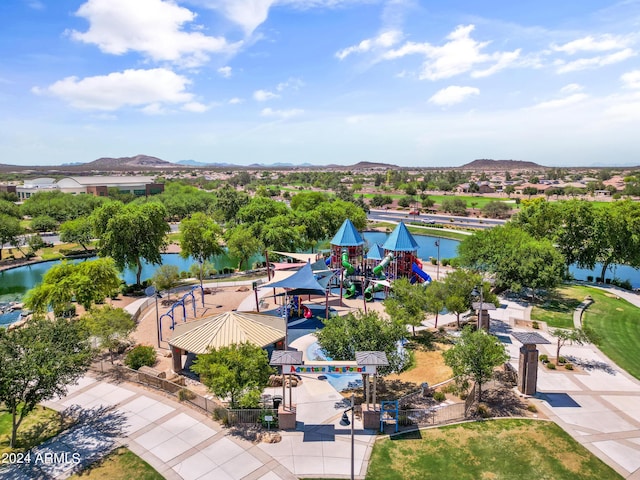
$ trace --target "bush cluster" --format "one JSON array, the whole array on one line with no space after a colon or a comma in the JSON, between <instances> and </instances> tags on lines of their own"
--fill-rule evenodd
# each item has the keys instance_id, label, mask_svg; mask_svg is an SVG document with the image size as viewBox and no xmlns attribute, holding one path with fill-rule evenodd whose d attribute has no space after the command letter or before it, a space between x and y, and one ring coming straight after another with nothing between
<instances>
[{"instance_id":1,"label":"bush cluster","mask_svg":"<svg viewBox=\"0 0 640 480\"><path fill-rule=\"evenodd\" d=\"M124 360L125 365L132 369L137 370L143 366L153 366L156 362L156 352L153 346L138 345L131 350L126 356Z\"/></svg>"}]
</instances>

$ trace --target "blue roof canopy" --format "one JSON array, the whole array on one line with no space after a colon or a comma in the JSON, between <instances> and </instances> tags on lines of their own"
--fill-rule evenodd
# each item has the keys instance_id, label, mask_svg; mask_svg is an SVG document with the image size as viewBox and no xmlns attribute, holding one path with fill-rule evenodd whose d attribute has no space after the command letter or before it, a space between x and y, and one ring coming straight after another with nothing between
<instances>
[{"instance_id":1,"label":"blue roof canopy","mask_svg":"<svg viewBox=\"0 0 640 480\"><path fill-rule=\"evenodd\" d=\"M359 233L353 224L350 219L346 219L334 237L331 241L331 245L336 245L341 247L358 246L364 245L364 241Z\"/></svg>"},{"instance_id":2,"label":"blue roof canopy","mask_svg":"<svg viewBox=\"0 0 640 480\"><path fill-rule=\"evenodd\" d=\"M397 252L409 252L418 250L418 245L417 243L403 222L400 222L384 243L383 248L386 250Z\"/></svg>"},{"instance_id":3,"label":"blue roof canopy","mask_svg":"<svg viewBox=\"0 0 640 480\"><path fill-rule=\"evenodd\" d=\"M382 247L380 245L376 243L369 250L366 255L367 260L368 259L375 260L382 260L384 257L384 251Z\"/></svg>"},{"instance_id":4,"label":"blue roof canopy","mask_svg":"<svg viewBox=\"0 0 640 480\"><path fill-rule=\"evenodd\" d=\"M325 288L316 278L312 270L310 262L305 264L305 265L289 277L279 281L261 285L261 288L267 287L272 288L280 288L295 289L302 294L314 294L325 295Z\"/></svg>"}]
</instances>

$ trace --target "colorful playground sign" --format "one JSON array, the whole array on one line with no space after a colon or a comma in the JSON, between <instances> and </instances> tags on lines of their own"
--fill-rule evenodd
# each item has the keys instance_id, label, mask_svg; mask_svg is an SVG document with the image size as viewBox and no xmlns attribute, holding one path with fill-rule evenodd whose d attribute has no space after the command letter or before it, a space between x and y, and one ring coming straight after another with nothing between
<instances>
[{"instance_id":1,"label":"colorful playground sign","mask_svg":"<svg viewBox=\"0 0 640 480\"><path fill-rule=\"evenodd\" d=\"M338 364L326 364L283 365L283 373L288 374L314 374L318 375L327 374L376 374L376 366L372 365L339 364Z\"/></svg>"}]
</instances>

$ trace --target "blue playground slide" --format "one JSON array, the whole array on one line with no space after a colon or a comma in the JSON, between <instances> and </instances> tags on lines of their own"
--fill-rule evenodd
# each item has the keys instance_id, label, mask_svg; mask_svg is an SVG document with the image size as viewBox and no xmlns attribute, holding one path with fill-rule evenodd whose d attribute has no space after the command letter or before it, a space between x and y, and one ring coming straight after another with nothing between
<instances>
[{"instance_id":1,"label":"blue playground slide","mask_svg":"<svg viewBox=\"0 0 640 480\"><path fill-rule=\"evenodd\" d=\"M424 282L429 283L432 281L431 277L425 272L414 262L412 265L412 271L421 278L422 278Z\"/></svg>"}]
</instances>

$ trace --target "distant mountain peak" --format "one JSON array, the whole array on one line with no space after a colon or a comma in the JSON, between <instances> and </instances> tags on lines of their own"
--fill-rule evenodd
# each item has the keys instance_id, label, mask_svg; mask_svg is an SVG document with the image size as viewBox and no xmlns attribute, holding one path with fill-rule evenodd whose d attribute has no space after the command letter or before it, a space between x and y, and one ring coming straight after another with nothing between
<instances>
[{"instance_id":1,"label":"distant mountain peak","mask_svg":"<svg viewBox=\"0 0 640 480\"><path fill-rule=\"evenodd\" d=\"M517 160L503 160L481 159L477 159L460 167L464 169L481 170L523 170L542 169L549 168L533 162Z\"/></svg>"}]
</instances>

